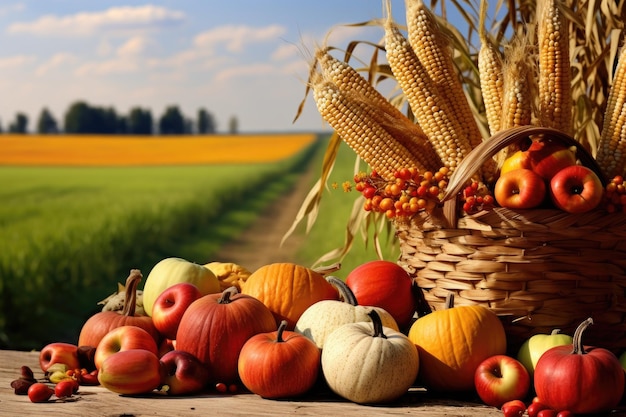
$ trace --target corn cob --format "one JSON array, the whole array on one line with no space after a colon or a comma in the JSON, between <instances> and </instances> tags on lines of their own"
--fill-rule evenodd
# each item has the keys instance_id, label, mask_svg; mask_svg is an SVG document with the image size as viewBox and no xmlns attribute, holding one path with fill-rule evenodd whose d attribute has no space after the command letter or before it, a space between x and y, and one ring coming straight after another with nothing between
<instances>
[{"instance_id":1,"label":"corn cob","mask_svg":"<svg viewBox=\"0 0 626 417\"><path fill-rule=\"evenodd\" d=\"M447 37L441 30L434 16L421 0L406 0L405 3L408 34L408 40L415 53L439 91L453 115L459 122L463 133L469 142L472 149L482 143L482 136L466 97L452 58L452 50L447 41Z\"/></svg>"},{"instance_id":2,"label":"corn cob","mask_svg":"<svg viewBox=\"0 0 626 417\"><path fill-rule=\"evenodd\" d=\"M452 171L472 149L458 121L447 105L441 94L404 36L393 21L390 12L385 22L385 42L387 59L396 80L403 91L412 110L416 117L418 122L445 166Z\"/></svg>"},{"instance_id":3,"label":"corn cob","mask_svg":"<svg viewBox=\"0 0 626 417\"><path fill-rule=\"evenodd\" d=\"M626 47L621 50L612 83L605 112L603 125L600 137L596 159L608 179L612 178L617 175L625 175L626 171L625 167L626 163Z\"/></svg>"},{"instance_id":4,"label":"corn cob","mask_svg":"<svg viewBox=\"0 0 626 417\"><path fill-rule=\"evenodd\" d=\"M372 119L364 109L362 104L353 98L349 92L342 92L336 85L320 76L312 79L314 98L319 113L352 149L374 170L383 178L387 180L393 180L395 172L402 168L416 167L420 169L419 161L415 160L408 150Z\"/></svg>"},{"instance_id":5,"label":"corn cob","mask_svg":"<svg viewBox=\"0 0 626 417\"><path fill-rule=\"evenodd\" d=\"M559 0L544 0L539 2L538 19L539 73L539 122L541 126L555 128L570 134L572 130L572 114L571 69L569 53L569 45L568 24L566 18L561 9L562 5Z\"/></svg>"},{"instance_id":6,"label":"corn cob","mask_svg":"<svg viewBox=\"0 0 626 417\"><path fill-rule=\"evenodd\" d=\"M371 110L371 106L377 107L376 111L370 112L370 116L378 123L392 136L407 148L415 158L420 161L423 169L435 172L442 166L442 160L438 157L428 139L418 124L414 123L394 106L363 77L347 63L334 57L329 53L327 48L317 50L316 57L324 76L331 81L342 91L351 93L360 96L364 103L370 103L366 108Z\"/></svg>"},{"instance_id":7,"label":"corn cob","mask_svg":"<svg viewBox=\"0 0 626 417\"><path fill-rule=\"evenodd\" d=\"M502 117L500 125L502 130L521 126L532 125L533 109L534 104L532 99L535 95L533 93L536 87L533 83L533 67L529 60L530 50L528 39L524 36L515 38L507 49L503 69L503 90ZM496 157L500 164L507 158L520 148L516 143L501 150Z\"/></svg>"},{"instance_id":8,"label":"corn cob","mask_svg":"<svg viewBox=\"0 0 626 417\"><path fill-rule=\"evenodd\" d=\"M480 85L490 134L493 135L501 130L501 126L503 90L503 68L502 56L500 52L489 39L485 30L486 7L487 1L481 1L480 20L480 28L479 33L481 45L478 55L478 62Z\"/></svg>"}]
</instances>

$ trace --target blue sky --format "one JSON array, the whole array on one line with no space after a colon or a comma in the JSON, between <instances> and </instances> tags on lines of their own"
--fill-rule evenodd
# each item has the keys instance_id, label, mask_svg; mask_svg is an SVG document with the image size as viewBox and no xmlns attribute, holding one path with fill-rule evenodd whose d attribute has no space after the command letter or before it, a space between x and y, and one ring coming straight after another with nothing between
<instances>
[{"instance_id":1,"label":"blue sky","mask_svg":"<svg viewBox=\"0 0 626 417\"><path fill-rule=\"evenodd\" d=\"M0 124L5 130L18 111L29 115L29 130L33 130L42 107L47 107L59 122L72 102L83 99L95 106L111 106L124 115L135 105L151 109L154 118L158 118L169 104L177 104L187 117L195 118L198 108L203 107L215 116L219 131L226 131L229 118L236 115L241 132L315 130L327 129L316 110L311 97L307 100L304 113L296 123L292 123L297 108L304 95L304 85L308 70L308 56L334 26L346 23L354 23L382 17L383 0L326 0L310 1L288 0L195 0L148 1L20 0L0 2ZM345 28L334 30L330 43L341 47L354 39L380 40L381 28ZM404 24L404 0L391 0L396 19Z\"/></svg>"}]
</instances>

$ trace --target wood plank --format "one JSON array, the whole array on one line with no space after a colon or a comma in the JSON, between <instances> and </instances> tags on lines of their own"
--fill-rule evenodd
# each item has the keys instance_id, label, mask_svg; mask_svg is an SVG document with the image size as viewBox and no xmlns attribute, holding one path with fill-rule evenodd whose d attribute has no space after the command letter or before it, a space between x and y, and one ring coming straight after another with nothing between
<instances>
[{"instance_id":1,"label":"wood plank","mask_svg":"<svg viewBox=\"0 0 626 417\"><path fill-rule=\"evenodd\" d=\"M57 400L39 404L31 403L27 396L16 396L10 386L11 381L19 377L21 365L28 365L35 373L35 378L42 378L43 374L38 366L38 352L23 352L0 350L0 416L50 416L113 417L168 416L193 417L214 415L227 416L263 416L292 415L317 416L324 415L359 416L387 416L402 415L440 417L446 416L473 417L501 417L501 412L495 408L476 403L432 398L424 390L412 389L401 399L392 405L374 406L358 405L342 399L323 389L297 400L269 400L250 393L244 393L232 395L208 394L185 397L169 397L158 394L139 397L120 396L101 387L82 387L73 401L62 402Z\"/></svg>"}]
</instances>

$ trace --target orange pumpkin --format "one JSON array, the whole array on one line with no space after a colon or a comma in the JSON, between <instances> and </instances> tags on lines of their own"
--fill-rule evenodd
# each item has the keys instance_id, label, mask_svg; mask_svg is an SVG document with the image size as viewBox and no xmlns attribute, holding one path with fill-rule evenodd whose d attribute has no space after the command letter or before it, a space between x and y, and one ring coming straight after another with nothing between
<instances>
[{"instance_id":1,"label":"orange pumpkin","mask_svg":"<svg viewBox=\"0 0 626 417\"><path fill-rule=\"evenodd\" d=\"M409 339L417 346L420 359L420 382L430 389L441 392L454 391L468 391L474 389L474 373L479 364L488 357L506 352L506 335L502 323L496 314L490 310L480 305L468 305L453 307L450 295L447 308L433 312L417 319L411 327L408 334Z\"/></svg>"},{"instance_id":2,"label":"orange pumpkin","mask_svg":"<svg viewBox=\"0 0 626 417\"><path fill-rule=\"evenodd\" d=\"M242 293L256 298L265 304L273 314L278 325L282 320L287 320L287 330L293 330L297 321L306 309L316 302L324 300L339 300L338 292L333 285L328 282L322 274L312 269L293 263L273 263L261 267L250 275L243 286Z\"/></svg>"}]
</instances>

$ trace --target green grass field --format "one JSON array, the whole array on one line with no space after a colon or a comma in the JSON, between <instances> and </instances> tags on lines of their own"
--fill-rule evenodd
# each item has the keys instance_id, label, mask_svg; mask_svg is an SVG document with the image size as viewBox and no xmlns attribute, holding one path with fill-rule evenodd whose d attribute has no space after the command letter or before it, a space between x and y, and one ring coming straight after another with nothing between
<instances>
[{"instance_id":1,"label":"green grass field","mask_svg":"<svg viewBox=\"0 0 626 417\"><path fill-rule=\"evenodd\" d=\"M271 164L112 168L60 168L0 167L0 199L3 203L0 208L0 348L37 349L52 341L74 341L83 322L99 308L94 303L112 292L126 277L130 268L139 268L146 274L163 257L178 256L200 263L211 261L211 255L231 237L238 234L254 221L259 212L293 184L304 169L319 170L326 141L322 141L291 159ZM345 226L357 192L347 193L339 188L325 192L319 218L300 249L297 261L308 266L327 252L343 245ZM343 262L343 269L336 274L343 277L355 266L376 256L372 246L365 247L359 239ZM354 152L343 146L331 179L339 184L353 177Z\"/></svg>"}]
</instances>

